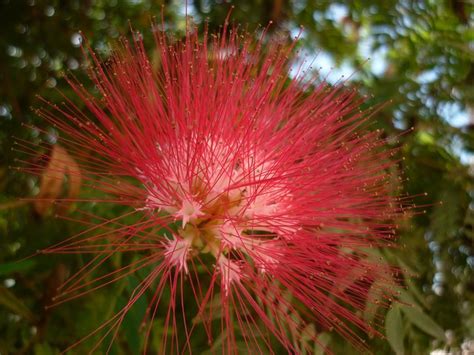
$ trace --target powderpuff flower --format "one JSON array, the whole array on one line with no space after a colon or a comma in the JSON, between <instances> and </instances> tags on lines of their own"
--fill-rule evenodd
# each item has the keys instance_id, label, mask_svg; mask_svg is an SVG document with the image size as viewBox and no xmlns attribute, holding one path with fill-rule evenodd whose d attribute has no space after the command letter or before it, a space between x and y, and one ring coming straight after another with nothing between
<instances>
[{"instance_id":1,"label":"powderpuff flower","mask_svg":"<svg viewBox=\"0 0 474 355\"><path fill-rule=\"evenodd\" d=\"M156 56L153 62L146 54L141 41L123 42L104 63L90 50L90 75L98 92L89 92L74 77L66 79L86 109L80 108L65 96L64 103L37 111L60 132L58 141L79 164L82 179L96 193L93 202L125 206L126 214L109 218L94 216L83 220L86 230L46 249L42 253L78 253L90 256L88 262L65 282L54 302L61 303L139 274L140 282L131 290L128 301L117 313L76 344L93 336L96 341L93 351L116 338L126 315L141 298L149 304L143 317L144 353L155 338L159 353L198 352L202 337L213 352L236 353L244 346L246 353L311 352L321 332L334 331L363 348L362 333L378 334L377 327L361 317L370 287L378 287L389 299L393 288L392 269L371 256L371 250L391 243L394 232L393 219L401 212L399 201L392 196L391 153L379 132L366 130L373 111L359 110L365 99L341 83L331 85L293 65L289 58L295 46L268 41L264 31L259 38L226 26L217 36L190 30L182 40L175 40L156 29ZM153 324L159 318L165 331L155 335ZM110 272L111 261L120 253L122 263Z\"/></svg>"}]
</instances>

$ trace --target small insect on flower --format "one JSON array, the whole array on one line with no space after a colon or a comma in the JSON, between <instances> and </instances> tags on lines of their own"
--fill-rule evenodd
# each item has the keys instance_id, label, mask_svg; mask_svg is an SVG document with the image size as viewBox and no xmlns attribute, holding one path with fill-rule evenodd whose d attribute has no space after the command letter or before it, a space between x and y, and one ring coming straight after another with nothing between
<instances>
[{"instance_id":1,"label":"small insect on flower","mask_svg":"<svg viewBox=\"0 0 474 355\"><path fill-rule=\"evenodd\" d=\"M362 349L364 334L378 334L377 324L367 323L362 314L374 288L384 295L379 303L386 304L395 291L391 267L373 257L376 249L393 242L394 220L402 211L388 170L394 165L389 148L378 132L366 129L375 110L360 111L364 98L343 83L329 84L290 62L295 46L269 40L264 31L257 37L226 25L220 33L212 36L189 28L183 40L174 40L156 28L156 53L153 61L147 56L141 39L130 43L124 40L105 63L89 50L90 76L98 90L90 92L74 78L67 79L84 108L64 96L64 103L37 111L59 131L58 143L76 160L89 197L76 201L106 204L111 211L119 204L126 212L102 218L83 211L86 230L42 251L46 253L83 254L88 260L61 286L55 305L115 283L129 292L127 301L105 322L71 347L93 338L93 349L110 349L128 313L140 302L147 301L143 311L141 350L170 354L209 351L219 353L311 353L320 343L319 334L333 331Z\"/></svg>"}]
</instances>

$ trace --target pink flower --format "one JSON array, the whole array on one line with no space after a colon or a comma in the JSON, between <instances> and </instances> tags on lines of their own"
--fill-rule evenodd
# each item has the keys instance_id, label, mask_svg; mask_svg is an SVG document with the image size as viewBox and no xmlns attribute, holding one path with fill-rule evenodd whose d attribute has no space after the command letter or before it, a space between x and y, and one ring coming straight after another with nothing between
<instances>
[{"instance_id":1,"label":"pink flower","mask_svg":"<svg viewBox=\"0 0 474 355\"><path fill-rule=\"evenodd\" d=\"M106 338L113 341L126 314L142 296L149 302L144 321L145 349L154 335L150 325L159 317L164 325L160 352L177 353L194 350L196 328L203 328L210 346L217 352L235 353L241 343L251 352L275 351L277 345L292 353L312 349L317 336L314 332L309 335L310 342L303 342L310 324L319 332L334 330L363 348L359 331L377 333L375 326L366 324L361 315L369 288L377 285L389 297L393 287L390 268L370 257L371 249L386 245L393 237L393 219L401 212L396 199L391 196L388 168L393 164L378 132L367 131L365 125L371 113L358 110L364 100L353 90L345 88L342 83L331 86L300 70L290 77L288 57L293 49L277 43L264 44L265 36L257 41L234 30L224 29L221 34L199 41L197 32L189 32L184 40L173 42L159 31L155 31L159 66L155 67L145 53L141 42L124 43L111 59L103 63L91 52L91 75L100 93L98 98L73 79L67 79L88 110L86 114L65 97L65 104L39 113L63 132L59 140L80 163L82 172L94 190L104 192L109 197L97 202L122 204L131 208L124 215L87 224L87 230L47 249L44 253L74 253L91 254L91 260L67 281L57 299L60 303L129 277L143 269L148 273L131 294L125 307L90 334L101 334L97 346ZM95 273L118 253L129 254L127 265L94 277Z\"/></svg>"}]
</instances>

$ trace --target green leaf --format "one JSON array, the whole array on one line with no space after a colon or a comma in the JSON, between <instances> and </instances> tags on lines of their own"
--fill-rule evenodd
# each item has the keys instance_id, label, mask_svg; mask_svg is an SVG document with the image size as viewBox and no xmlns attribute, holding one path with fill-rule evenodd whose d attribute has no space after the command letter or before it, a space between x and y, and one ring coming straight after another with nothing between
<instances>
[{"instance_id":1,"label":"green leaf","mask_svg":"<svg viewBox=\"0 0 474 355\"><path fill-rule=\"evenodd\" d=\"M363 317L366 322L371 323L374 319L377 313L379 306L379 301L383 298L383 293L382 289L383 285L381 281L375 281L371 286L367 295L365 308L363 313Z\"/></svg>"},{"instance_id":2,"label":"green leaf","mask_svg":"<svg viewBox=\"0 0 474 355\"><path fill-rule=\"evenodd\" d=\"M407 279L406 282L408 289L411 292L409 293L415 296L417 301L426 308L429 306L427 301L426 300L426 299L420 292L414 283L409 279Z\"/></svg>"},{"instance_id":3,"label":"green leaf","mask_svg":"<svg viewBox=\"0 0 474 355\"><path fill-rule=\"evenodd\" d=\"M388 341L393 349L397 355L404 355L404 332L402 318L399 306L395 305L388 311L385 320L385 330Z\"/></svg>"},{"instance_id":4,"label":"green leaf","mask_svg":"<svg viewBox=\"0 0 474 355\"><path fill-rule=\"evenodd\" d=\"M147 304L145 297L142 296L134 303L131 309L127 312L122 325L124 331L124 335L127 342L130 354L140 354L140 350L142 346L142 342L143 338L139 332L141 324L146 312ZM128 277L127 279L126 288L131 295L139 285L139 281L134 277ZM128 300L126 297L120 297L118 306L116 312L123 308L127 304Z\"/></svg>"},{"instance_id":5,"label":"green leaf","mask_svg":"<svg viewBox=\"0 0 474 355\"><path fill-rule=\"evenodd\" d=\"M402 303L405 303L411 306L419 307L418 303L417 302L414 298L411 293L410 293L405 290L401 289L400 291L399 298Z\"/></svg>"},{"instance_id":6,"label":"green leaf","mask_svg":"<svg viewBox=\"0 0 474 355\"><path fill-rule=\"evenodd\" d=\"M34 316L21 300L16 297L11 291L4 287L0 285L0 305L2 305L9 309L12 312L30 321L34 321Z\"/></svg>"},{"instance_id":7,"label":"green leaf","mask_svg":"<svg viewBox=\"0 0 474 355\"><path fill-rule=\"evenodd\" d=\"M299 349L298 353L304 354L308 354L307 349L310 348L309 345L310 343L312 346L314 340L316 336L316 331L315 327L313 323L310 323L302 330L300 335L298 338L298 344L296 344L298 351Z\"/></svg>"},{"instance_id":8,"label":"green leaf","mask_svg":"<svg viewBox=\"0 0 474 355\"><path fill-rule=\"evenodd\" d=\"M6 263L0 264L0 276L2 275L6 275L10 274L14 272L24 271L30 269L34 266L36 262L34 260L30 259L26 259L21 261L16 262Z\"/></svg>"},{"instance_id":9,"label":"green leaf","mask_svg":"<svg viewBox=\"0 0 474 355\"><path fill-rule=\"evenodd\" d=\"M34 354L37 355L55 355L60 353L58 349L52 348L49 344L45 343L41 344L36 344L34 347Z\"/></svg>"},{"instance_id":10,"label":"green leaf","mask_svg":"<svg viewBox=\"0 0 474 355\"><path fill-rule=\"evenodd\" d=\"M403 302L401 303L405 303L409 306L412 306L417 307L421 309L422 308L419 304L421 303L423 307L428 308L428 304L425 299L424 301L421 294L416 288L416 287L411 280L407 280L406 283L408 287L408 290L400 289L399 299Z\"/></svg>"},{"instance_id":11,"label":"green leaf","mask_svg":"<svg viewBox=\"0 0 474 355\"><path fill-rule=\"evenodd\" d=\"M219 294L214 297L211 301L207 302L202 313L196 315L193 319L193 324L197 324L206 321L210 321L222 318L223 313L222 306L222 302Z\"/></svg>"},{"instance_id":12,"label":"green leaf","mask_svg":"<svg viewBox=\"0 0 474 355\"><path fill-rule=\"evenodd\" d=\"M315 343L314 354L317 355L324 355L331 340L331 335L328 333L323 332L325 333L320 333L317 338Z\"/></svg>"},{"instance_id":13,"label":"green leaf","mask_svg":"<svg viewBox=\"0 0 474 355\"><path fill-rule=\"evenodd\" d=\"M433 136L429 133L425 131L419 131L417 134L417 138L419 142L420 143L422 144L431 145L435 143L435 140Z\"/></svg>"},{"instance_id":14,"label":"green leaf","mask_svg":"<svg viewBox=\"0 0 474 355\"><path fill-rule=\"evenodd\" d=\"M212 347L206 351L202 352L202 355L209 355L213 354L224 353L224 346L225 342L227 339L228 333L226 332L222 332L216 339L212 345ZM235 350L240 354L248 353L249 349L248 344L247 344L243 341L238 340L236 341L235 342Z\"/></svg>"},{"instance_id":15,"label":"green leaf","mask_svg":"<svg viewBox=\"0 0 474 355\"><path fill-rule=\"evenodd\" d=\"M422 311L422 309L416 306L401 305L400 307L409 320L415 325L423 331L428 334L432 336L441 340L445 339L444 331L435 321Z\"/></svg>"}]
</instances>

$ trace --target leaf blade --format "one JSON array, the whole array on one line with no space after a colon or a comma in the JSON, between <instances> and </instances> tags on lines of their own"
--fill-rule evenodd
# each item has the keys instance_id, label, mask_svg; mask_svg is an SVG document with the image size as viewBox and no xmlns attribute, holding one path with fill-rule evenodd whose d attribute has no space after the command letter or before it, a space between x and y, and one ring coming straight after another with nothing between
<instances>
[{"instance_id":1,"label":"leaf blade","mask_svg":"<svg viewBox=\"0 0 474 355\"><path fill-rule=\"evenodd\" d=\"M420 329L426 333L438 339L443 340L445 339L444 331L436 322L423 312L421 308L414 306L403 305L399 307L410 321Z\"/></svg>"},{"instance_id":2,"label":"leaf blade","mask_svg":"<svg viewBox=\"0 0 474 355\"><path fill-rule=\"evenodd\" d=\"M395 305L388 311L385 320L385 328L387 339L392 348L397 355L404 355L404 337L402 317L399 306Z\"/></svg>"}]
</instances>

